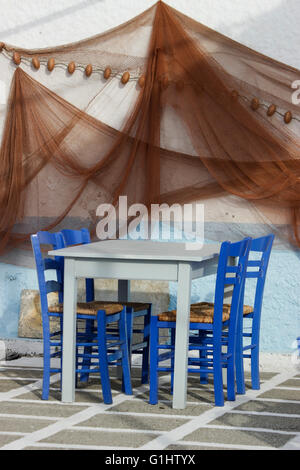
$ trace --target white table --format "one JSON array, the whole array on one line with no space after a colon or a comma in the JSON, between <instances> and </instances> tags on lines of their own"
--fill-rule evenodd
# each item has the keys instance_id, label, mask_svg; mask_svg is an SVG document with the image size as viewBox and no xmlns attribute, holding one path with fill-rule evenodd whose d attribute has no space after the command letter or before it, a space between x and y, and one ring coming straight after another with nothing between
<instances>
[{"instance_id":1,"label":"white table","mask_svg":"<svg viewBox=\"0 0 300 470\"><path fill-rule=\"evenodd\" d=\"M62 402L73 402L75 397L75 361L76 325L77 278L95 278L118 279L118 300L122 303L130 300L130 280L178 281L177 306L177 322L175 348L173 407L179 409L185 408L186 403L188 347L191 280L216 273L218 259L219 245L206 245L200 250L187 250L185 243L120 240L113 240L75 246L59 250L49 251L49 255L65 257L64 286L63 348L62 385ZM157 314L161 312L153 312Z\"/></svg>"}]
</instances>

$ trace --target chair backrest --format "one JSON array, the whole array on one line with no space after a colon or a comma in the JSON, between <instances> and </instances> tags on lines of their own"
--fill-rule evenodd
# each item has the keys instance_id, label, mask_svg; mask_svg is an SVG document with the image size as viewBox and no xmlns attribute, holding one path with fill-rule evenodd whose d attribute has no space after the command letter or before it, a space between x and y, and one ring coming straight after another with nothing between
<instances>
[{"instance_id":1,"label":"chair backrest","mask_svg":"<svg viewBox=\"0 0 300 470\"><path fill-rule=\"evenodd\" d=\"M261 256L259 260L253 260L249 259L247 264L246 279L248 278L257 279L255 295L254 306L254 317L256 322L260 322L261 311L263 298L264 289L267 271L271 252L274 239L274 235L270 233L270 235L251 240L250 253L261 253Z\"/></svg>"},{"instance_id":2,"label":"chair backrest","mask_svg":"<svg viewBox=\"0 0 300 470\"><path fill-rule=\"evenodd\" d=\"M42 255L42 246L47 245L51 249L59 249L64 247L64 243L62 235L59 233L52 233L41 231L31 236L31 241L36 265L41 304L41 309L43 321L43 326L45 321L48 321L48 303L47 294L51 292L57 292L61 303L63 294L62 271L62 258L60 257L49 258ZM51 271L47 277L54 275L54 279L50 280L46 280L46 271Z\"/></svg>"},{"instance_id":3,"label":"chair backrest","mask_svg":"<svg viewBox=\"0 0 300 470\"><path fill-rule=\"evenodd\" d=\"M90 243L90 234L88 229L84 228L78 230L65 229L61 231L63 237L64 245L65 247L82 244L86 244ZM88 302L94 300L94 279L86 279L86 301Z\"/></svg>"},{"instance_id":4,"label":"chair backrest","mask_svg":"<svg viewBox=\"0 0 300 470\"><path fill-rule=\"evenodd\" d=\"M251 238L246 238L233 244L227 241L222 243L220 251L215 290L214 314L213 327L214 335L221 338L223 324L222 320L223 316L224 298L225 287L232 284L233 288L228 331L229 341L228 347L233 353L235 345L235 338L237 326L237 322L239 313L239 307L243 290L250 247L251 242ZM232 256L236 259L236 265L232 266L231 261Z\"/></svg>"},{"instance_id":5,"label":"chair backrest","mask_svg":"<svg viewBox=\"0 0 300 470\"><path fill-rule=\"evenodd\" d=\"M70 246L80 244L85 244L90 243L90 234L88 229L84 228L83 228L79 230L66 229L62 230L61 231L65 242L65 246Z\"/></svg>"}]
</instances>

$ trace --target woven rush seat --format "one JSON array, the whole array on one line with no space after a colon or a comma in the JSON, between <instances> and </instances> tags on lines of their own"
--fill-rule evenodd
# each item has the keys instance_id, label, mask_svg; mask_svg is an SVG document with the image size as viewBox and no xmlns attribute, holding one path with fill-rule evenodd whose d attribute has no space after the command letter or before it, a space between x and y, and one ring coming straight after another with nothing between
<instances>
[{"instance_id":1,"label":"woven rush seat","mask_svg":"<svg viewBox=\"0 0 300 470\"><path fill-rule=\"evenodd\" d=\"M247 315L248 314L253 313L253 307L248 305L244 305L243 310L243 315ZM205 304L213 309L214 307L214 303L212 302L200 302L198 303L192 304L192 306L203 305ZM223 307L223 311L229 312L230 313L231 304L224 304Z\"/></svg>"},{"instance_id":2,"label":"woven rush seat","mask_svg":"<svg viewBox=\"0 0 300 470\"><path fill-rule=\"evenodd\" d=\"M214 303L210 302L200 302L198 303L191 304L190 317L190 322L199 323L213 323L214 307ZM160 321L176 321L176 309L171 311L161 313L158 317ZM231 304L223 304L223 322L229 320L230 316L230 312ZM253 307L245 305L243 314L246 315L253 312Z\"/></svg>"},{"instance_id":3,"label":"woven rush seat","mask_svg":"<svg viewBox=\"0 0 300 470\"><path fill-rule=\"evenodd\" d=\"M146 310L150 308L150 304L137 302L122 302L122 305L126 307L132 308L135 312L142 311ZM119 302L110 301L109 303L115 305L113 304L118 304L119 306Z\"/></svg>"},{"instance_id":4,"label":"woven rush seat","mask_svg":"<svg viewBox=\"0 0 300 470\"><path fill-rule=\"evenodd\" d=\"M205 302L199 302L201 303L191 304L190 317L190 322L195 323L213 323L214 308L213 304ZM176 310L171 311L162 313L158 315L159 321L176 321ZM226 306L223 311L223 321L228 321L230 314L230 307Z\"/></svg>"},{"instance_id":5,"label":"woven rush seat","mask_svg":"<svg viewBox=\"0 0 300 470\"><path fill-rule=\"evenodd\" d=\"M253 313L253 307L248 305L244 305L243 310L243 315L247 315L251 313Z\"/></svg>"},{"instance_id":6,"label":"woven rush seat","mask_svg":"<svg viewBox=\"0 0 300 470\"><path fill-rule=\"evenodd\" d=\"M105 310L107 315L109 315L121 312L123 310L123 306L118 303L109 302L94 301L90 302L77 302L77 313L83 315L97 315L98 310ZM63 313L63 303L57 303L59 304L49 306L48 312L52 313Z\"/></svg>"}]
</instances>

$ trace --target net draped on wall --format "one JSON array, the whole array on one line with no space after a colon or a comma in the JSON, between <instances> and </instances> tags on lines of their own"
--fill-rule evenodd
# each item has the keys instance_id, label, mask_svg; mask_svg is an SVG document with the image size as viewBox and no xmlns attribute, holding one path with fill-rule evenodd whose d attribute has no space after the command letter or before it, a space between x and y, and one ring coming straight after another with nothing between
<instances>
[{"instance_id":1,"label":"net draped on wall","mask_svg":"<svg viewBox=\"0 0 300 470\"><path fill-rule=\"evenodd\" d=\"M10 94L6 106L0 109L2 118L6 114L2 135L1 156L0 214L1 252L28 240L30 234L40 230L85 226L93 230L97 222L96 207L104 202L117 204L119 195L128 195L128 203L185 203L193 201L206 202L206 224L214 226L209 238L224 239L224 232L218 228L221 223L250 235L250 227L271 226L282 238L300 246L299 220L300 210L299 107L292 103L292 83L300 77L299 71L262 55L217 33L180 13L162 2L158 2L144 13L115 29L83 41L50 49L27 50L1 44L0 65L0 79L10 84Z\"/></svg>"}]
</instances>

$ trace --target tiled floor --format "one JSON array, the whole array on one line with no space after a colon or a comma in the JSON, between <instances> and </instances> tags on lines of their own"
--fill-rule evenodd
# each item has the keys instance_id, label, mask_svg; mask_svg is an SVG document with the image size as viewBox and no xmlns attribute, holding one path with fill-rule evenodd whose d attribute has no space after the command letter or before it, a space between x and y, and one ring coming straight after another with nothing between
<instances>
[{"instance_id":1,"label":"tiled floor","mask_svg":"<svg viewBox=\"0 0 300 470\"><path fill-rule=\"evenodd\" d=\"M188 402L185 410L172 410L169 389L169 378L163 375L160 380L160 400L157 406L148 405L148 387L140 385L138 377L140 372L138 368L133 370L134 396L122 395L120 381L112 377L113 405L103 405L98 376L92 377L88 386L76 389L76 401L73 405L60 403L59 376L53 376L49 401L41 401L41 384L42 370L37 367L20 365L20 361L0 364L0 449L23 449L27 450L54 449L154 449L158 450L235 449L300 449L300 375L294 370L281 373L263 372L262 377L262 385L259 391L251 390L248 386L246 395L237 397L236 402L227 402L221 409L213 406L213 384L200 385L195 376L189 378L188 389Z\"/></svg>"}]
</instances>

